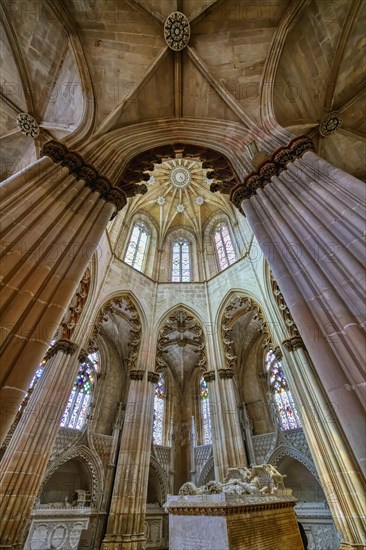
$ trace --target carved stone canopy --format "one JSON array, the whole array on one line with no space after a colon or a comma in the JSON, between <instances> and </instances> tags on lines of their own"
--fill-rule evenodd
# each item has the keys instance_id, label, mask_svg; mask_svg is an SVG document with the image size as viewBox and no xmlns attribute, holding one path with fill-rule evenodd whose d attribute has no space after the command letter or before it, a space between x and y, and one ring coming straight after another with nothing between
<instances>
[{"instance_id":1,"label":"carved stone canopy","mask_svg":"<svg viewBox=\"0 0 366 550\"><path fill-rule=\"evenodd\" d=\"M122 319L128 331L122 339L120 333L120 339L123 344L127 358L127 366L130 371L135 371L137 368L137 361L139 354L142 331L142 327L139 313L134 303L128 295L122 295L111 299L102 306L97 315L90 339L91 342L95 342L98 338L99 334L103 331L111 335L112 339L116 332L116 328L121 327Z\"/></svg>"},{"instance_id":2,"label":"carved stone canopy","mask_svg":"<svg viewBox=\"0 0 366 550\"><path fill-rule=\"evenodd\" d=\"M168 317L159 332L158 338L156 360L156 369L159 370L169 367L174 371L183 384L193 368L199 368L202 372L206 371L207 359L206 360L205 339L203 329L198 320L191 314L183 309L178 309ZM184 351L179 349L183 347Z\"/></svg>"},{"instance_id":3,"label":"carved stone canopy","mask_svg":"<svg viewBox=\"0 0 366 550\"><path fill-rule=\"evenodd\" d=\"M232 331L235 324L241 317L250 315L247 320L248 325L252 323L256 331L265 335L265 339L262 346L266 349L273 347L271 335L266 322L262 311L257 303L248 297L235 294L231 299L225 309L222 317L221 330L221 335L225 357L225 364L227 369L235 369L237 364L237 357L235 351L234 341L232 337Z\"/></svg>"}]
</instances>

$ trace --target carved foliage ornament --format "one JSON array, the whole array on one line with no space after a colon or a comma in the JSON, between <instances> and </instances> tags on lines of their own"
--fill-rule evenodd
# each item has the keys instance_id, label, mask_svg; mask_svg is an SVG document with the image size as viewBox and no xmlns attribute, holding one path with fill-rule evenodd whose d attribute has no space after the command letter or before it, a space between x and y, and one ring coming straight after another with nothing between
<instances>
[{"instance_id":1,"label":"carved foliage ornament","mask_svg":"<svg viewBox=\"0 0 366 550\"><path fill-rule=\"evenodd\" d=\"M180 51L184 49L187 45L189 41L190 35L190 27L189 22L187 18L183 13L179 12L172 12L167 18L164 25L164 36L167 44L172 50L176 51Z\"/></svg>"},{"instance_id":2,"label":"carved foliage ornament","mask_svg":"<svg viewBox=\"0 0 366 550\"><path fill-rule=\"evenodd\" d=\"M55 140L53 140L46 143L41 150L41 156L48 156L56 163L68 168L69 172L78 179L84 180L86 186L95 192L99 193L101 198L107 202L111 202L116 207L117 211L127 204L127 195L125 191L118 187L114 187L108 179L99 175L98 171L93 166L86 163L81 155L74 151L70 151L65 145Z\"/></svg>"},{"instance_id":3,"label":"carved foliage ornament","mask_svg":"<svg viewBox=\"0 0 366 550\"><path fill-rule=\"evenodd\" d=\"M17 126L20 132L24 135L31 138L35 139L39 135L40 131L39 126L37 122L33 116L27 113L21 113L17 115L16 120Z\"/></svg>"},{"instance_id":4,"label":"carved foliage ornament","mask_svg":"<svg viewBox=\"0 0 366 550\"><path fill-rule=\"evenodd\" d=\"M313 150L314 146L310 138L304 136L300 136L291 141L288 146L281 148L274 153L269 161L262 163L257 170L246 177L243 183L236 185L232 190L230 194L230 199L237 208L241 210L241 204L243 200L248 199L255 194L258 188L263 188L266 184L270 183L271 179L274 175L278 176L286 167L288 163L300 158L306 151ZM218 189L224 192L224 189Z\"/></svg>"},{"instance_id":5,"label":"carved foliage ornament","mask_svg":"<svg viewBox=\"0 0 366 550\"><path fill-rule=\"evenodd\" d=\"M66 340L70 340L74 332L86 302L89 293L90 287L90 270L88 267L85 272L73 297L68 310L65 315L61 325L62 327L62 338Z\"/></svg>"}]
</instances>

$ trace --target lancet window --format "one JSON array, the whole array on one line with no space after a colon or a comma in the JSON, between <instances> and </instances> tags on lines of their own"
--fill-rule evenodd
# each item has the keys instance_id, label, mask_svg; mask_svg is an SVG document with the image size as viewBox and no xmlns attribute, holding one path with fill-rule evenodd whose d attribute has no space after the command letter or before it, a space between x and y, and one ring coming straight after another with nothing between
<instances>
[{"instance_id":1,"label":"lancet window","mask_svg":"<svg viewBox=\"0 0 366 550\"><path fill-rule=\"evenodd\" d=\"M302 427L301 423L294 400L290 391L283 371L281 362L276 357L273 351L271 350L267 353L266 360L266 368L269 375L269 385L275 408L276 415L278 419L281 430L286 431L296 429Z\"/></svg>"},{"instance_id":2,"label":"lancet window","mask_svg":"<svg viewBox=\"0 0 366 550\"><path fill-rule=\"evenodd\" d=\"M187 282L191 281L191 257L190 244L185 238L179 238L174 240L172 246L172 282Z\"/></svg>"},{"instance_id":3,"label":"lancet window","mask_svg":"<svg viewBox=\"0 0 366 550\"><path fill-rule=\"evenodd\" d=\"M96 381L99 361L97 352L92 352L85 357L81 364L70 395L60 426L70 428L81 430L85 426L89 412L92 396Z\"/></svg>"},{"instance_id":4,"label":"lancet window","mask_svg":"<svg viewBox=\"0 0 366 550\"><path fill-rule=\"evenodd\" d=\"M200 383L200 390L201 406L202 428L202 436L203 444L206 445L212 444L212 436L211 419L209 399L209 395L207 383L202 376Z\"/></svg>"},{"instance_id":5,"label":"lancet window","mask_svg":"<svg viewBox=\"0 0 366 550\"><path fill-rule=\"evenodd\" d=\"M216 226L213 236L217 258L220 269L221 270L225 269L236 261L236 257L232 242L228 228L224 223L220 223L220 224Z\"/></svg>"},{"instance_id":6,"label":"lancet window","mask_svg":"<svg viewBox=\"0 0 366 550\"><path fill-rule=\"evenodd\" d=\"M155 389L154 404L153 431L153 443L157 445L163 445L163 435L164 423L165 405L166 391L165 378L163 373L161 372Z\"/></svg>"},{"instance_id":7,"label":"lancet window","mask_svg":"<svg viewBox=\"0 0 366 550\"><path fill-rule=\"evenodd\" d=\"M126 252L124 261L129 265L138 270L143 271L146 261L149 238L149 232L144 222L138 222L134 224L131 236Z\"/></svg>"}]
</instances>

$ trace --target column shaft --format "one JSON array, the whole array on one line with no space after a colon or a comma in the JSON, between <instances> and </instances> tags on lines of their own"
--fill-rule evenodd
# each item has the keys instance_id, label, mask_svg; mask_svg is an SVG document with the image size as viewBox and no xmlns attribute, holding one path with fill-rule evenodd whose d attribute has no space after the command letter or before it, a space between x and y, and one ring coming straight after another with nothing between
<instances>
[{"instance_id":1,"label":"column shaft","mask_svg":"<svg viewBox=\"0 0 366 550\"><path fill-rule=\"evenodd\" d=\"M216 387L217 409L217 423L219 427L218 437L214 439L214 443L218 448L217 457L220 461L216 466L218 473L218 480L222 482L227 473L228 468L237 468L244 467L248 464L241 432L237 403L231 369L219 369L219 376L217 381L215 381Z\"/></svg>"},{"instance_id":2,"label":"column shaft","mask_svg":"<svg viewBox=\"0 0 366 550\"><path fill-rule=\"evenodd\" d=\"M158 374L149 372L149 381L144 371L137 371L139 377L131 379L129 390L115 480L110 508L106 535L101 546L102 550L114 550L121 549L140 550L145 547L144 520L145 516L153 421L153 408L154 388L158 378Z\"/></svg>"},{"instance_id":3,"label":"column shaft","mask_svg":"<svg viewBox=\"0 0 366 550\"><path fill-rule=\"evenodd\" d=\"M308 350L321 381L331 400L340 422L361 468L365 469L366 443L358 436L364 429L364 408L360 399L362 391L361 374L363 367L359 358L363 348L360 338L360 328L357 316L359 305L353 286L354 264L346 265L348 241L340 231L336 242L342 243L339 263L335 266L323 256L313 256L314 243L311 227L317 214L316 207L312 204L307 218L306 202L307 188L301 187L302 197L294 197L295 185L292 193L283 190L281 173L278 179L273 177L272 182L250 199L243 202L243 207L250 225L273 272ZM318 224L323 223L324 231L341 217L332 211L332 217L326 217L324 210L318 217ZM317 233L316 242L326 249L329 244L326 235L316 226ZM316 182L310 180L314 193L317 188ZM348 195L349 204L354 204L353 196ZM347 219L347 212L343 212L341 218ZM303 210L296 214L300 203ZM334 183L334 195L338 186ZM349 208L350 217L354 212ZM306 152L304 159L311 154Z\"/></svg>"},{"instance_id":4,"label":"column shaft","mask_svg":"<svg viewBox=\"0 0 366 550\"><path fill-rule=\"evenodd\" d=\"M50 166L51 159L44 160L11 178L3 185L2 192L6 198L3 215L3 248L0 259L3 277L1 292L1 348L0 395L1 411L0 443L4 439L15 417L16 413L35 371L58 327L87 265L96 249L101 236L115 208L113 204L100 198L99 194L86 187L84 182L68 174L67 169L56 165ZM27 191L20 197L21 183Z\"/></svg>"},{"instance_id":5,"label":"column shaft","mask_svg":"<svg viewBox=\"0 0 366 550\"><path fill-rule=\"evenodd\" d=\"M54 355L47 361L43 374L39 380L14 432L0 465L0 544L10 548L22 548L23 536L35 499L39 491L59 428L61 419L65 409L78 370L79 364L75 357L70 355L76 351L77 346L67 341L59 341L54 348Z\"/></svg>"},{"instance_id":6,"label":"column shaft","mask_svg":"<svg viewBox=\"0 0 366 550\"><path fill-rule=\"evenodd\" d=\"M365 491L365 484L359 470L355 468L351 453L334 410L326 394L319 384L314 368L303 348L296 348L290 353L285 351L282 361L287 364L286 373L290 387L294 390L295 399L302 405L299 409L304 430L330 509L342 542L349 545L348 548L361 548L365 541L365 528L366 510L364 497Z\"/></svg>"}]
</instances>

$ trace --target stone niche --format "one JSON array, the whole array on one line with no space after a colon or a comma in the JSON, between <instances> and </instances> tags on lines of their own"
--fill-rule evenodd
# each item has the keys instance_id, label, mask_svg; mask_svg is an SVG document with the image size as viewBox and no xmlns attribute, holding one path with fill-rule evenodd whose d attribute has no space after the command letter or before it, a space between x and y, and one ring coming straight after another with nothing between
<instances>
[{"instance_id":1,"label":"stone niche","mask_svg":"<svg viewBox=\"0 0 366 550\"><path fill-rule=\"evenodd\" d=\"M168 496L167 507L169 514L169 550L185 550L189 549L202 550L279 550L286 548L293 550L304 550L294 511L295 499L291 496L265 495L267 496L239 495L223 493L208 495L190 495Z\"/></svg>"}]
</instances>

